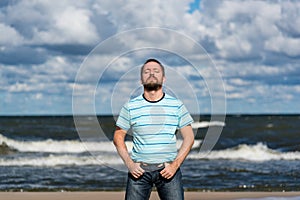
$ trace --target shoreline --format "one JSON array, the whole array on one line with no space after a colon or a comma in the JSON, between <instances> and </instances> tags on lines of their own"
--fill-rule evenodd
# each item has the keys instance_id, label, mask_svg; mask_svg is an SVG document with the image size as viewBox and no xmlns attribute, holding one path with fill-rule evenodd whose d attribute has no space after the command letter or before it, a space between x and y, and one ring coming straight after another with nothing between
<instances>
[{"instance_id":1,"label":"shoreline","mask_svg":"<svg viewBox=\"0 0 300 200\"><path fill-rule=\"evenodd\" d=\"M117 200L124 199L125 191L113 192L104 192L99 192L0 192L0 199L19 200L63 200L80 200L84 199L95 200L103 199L108 200ZM185 200L218 200L220 199L225 200L230 200L246 198L255 198L278 197L300 197L300 192L191 192L187 191L189 192L185 192ZM152 191L151 195L150 200L160 200L156 191Z\"/></svg>"}]
</instances>

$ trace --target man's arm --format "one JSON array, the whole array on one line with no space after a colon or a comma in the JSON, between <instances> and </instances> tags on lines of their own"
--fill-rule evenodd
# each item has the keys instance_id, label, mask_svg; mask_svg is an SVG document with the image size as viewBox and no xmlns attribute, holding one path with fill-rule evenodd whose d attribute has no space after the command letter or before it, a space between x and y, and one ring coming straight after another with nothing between
<instances>
[{"instance_id":1,"label":"man's arm","mask_svg":"<svg viewBox=\"0 0 300 200\"><path fill-rule=\"evenodd\" d=\"M137 178L143 174L144 172L144 170L140 167L140 163L136 163L131 159L127 149L127 147L125 143L125 137L127 132L124 130L118 127L117 127L114 134L114 140L113 138L114 145L115 145L119 155L129 170L130 173L136 178Z\"/></svg>"},{"instance_id":2,"label":"man's arm","mask_svg":"<svg viewBox=\"0 0 300 200\"><path fill-rule=\"evenodd\" d=\"M183 142L176 157L174 161L168 165L160 172L163 177L169 179L173 177L177 170L181 165L187 156L191 149L194 142L194 136L191 124L180 129L181 134L183 139Z\"/></svg>"}]
</instances>

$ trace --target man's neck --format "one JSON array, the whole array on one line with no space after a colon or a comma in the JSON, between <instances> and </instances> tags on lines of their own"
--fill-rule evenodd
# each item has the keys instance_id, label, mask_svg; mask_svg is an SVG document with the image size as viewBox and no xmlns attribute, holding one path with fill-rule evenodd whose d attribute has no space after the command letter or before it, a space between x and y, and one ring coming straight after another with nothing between
<instances>
[{"instance_id":1,"label":"man's neck","mask_svg":"<svg viewBox=\"0 0 300 200\"><path fill-rule=\"evenodd\" d=\"M160 90L154 91L146 91L145 89L144 94L144 98L145 98L149 101L159 101L164 95L163 91L162 90L161 88Z\"/></svg>"}]
</instances>

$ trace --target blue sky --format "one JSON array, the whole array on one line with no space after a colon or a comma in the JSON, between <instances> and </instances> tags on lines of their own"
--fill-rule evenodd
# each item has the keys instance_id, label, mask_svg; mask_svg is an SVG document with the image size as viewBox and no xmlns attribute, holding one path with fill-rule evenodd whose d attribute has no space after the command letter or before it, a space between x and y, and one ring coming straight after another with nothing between
<instances>
[{"instance_id":1,"label":"blue sky","mask_svg":"<svg viewBox=\"0 0 300 200\"><path fill-rule=\"evenodd\" d=\"M95 112L99 114L110 114L112 109L115 113L130 95L141 92L137 68L150 56L160 59L167 68L167 89L183 100L191 112L212 113L212 98L218 99L219 91L224 90L226 102L226 113L250 114L265 113L300 113L300 83L300 1L287 1L272 0L259 1L255 0L219 0L211 1L207 0L197 1L182 0L170 1L142 1L132 0L124 2L120 0L114 1L88 0L80 1L64 0L56 1L38 0L34 1L16 0L3 0L0 4L0 115L39 115L72 114L72 100L76 99L79 113L86 114ZM132 32L132 38L122 35L126 31L138 29L144 27L158 27L176 32L202 46L207 53L195 51L194 46L189 43L184 44L170 35L166 35L164 31L153 34L139 34L139 31ZM148 46L157 47L162 44L170 51L140 49ZM211 65L201 66L204 56L212 60ZM200 73L195 73L190 60L195 61ZM118 54L122 48L134 51L123 55ZM220 75L222 82L214 81L216 74ZM85 65L89 65L82 74L77 74ZM175 54L175 52L184 51L184 56ZM105 41L111 41L104 48ZM74 95L73 87L78 89ZM182 87L175 84L184 83ZM90 94L95 95L92 100Z\"/></svg>"}]
</instances>

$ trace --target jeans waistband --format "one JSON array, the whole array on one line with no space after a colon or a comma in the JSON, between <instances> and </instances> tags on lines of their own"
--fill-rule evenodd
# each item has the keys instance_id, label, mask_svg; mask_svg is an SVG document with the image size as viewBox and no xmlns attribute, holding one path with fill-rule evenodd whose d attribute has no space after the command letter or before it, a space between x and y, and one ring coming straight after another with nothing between
<instances>
[{"instance_id":1,"label":"jeans waistband","mask_svg":"<svg viewBox=\"0 0 300 200\"><path fill-rule=\"evenodd\" d=\"M158 163L154 164L150 163L145 163L141 162L141 165L140 165L142 169L144 169L146 171L155 171L163 169L165 167L165 163Z\"/></svg>"}]
</instances>

